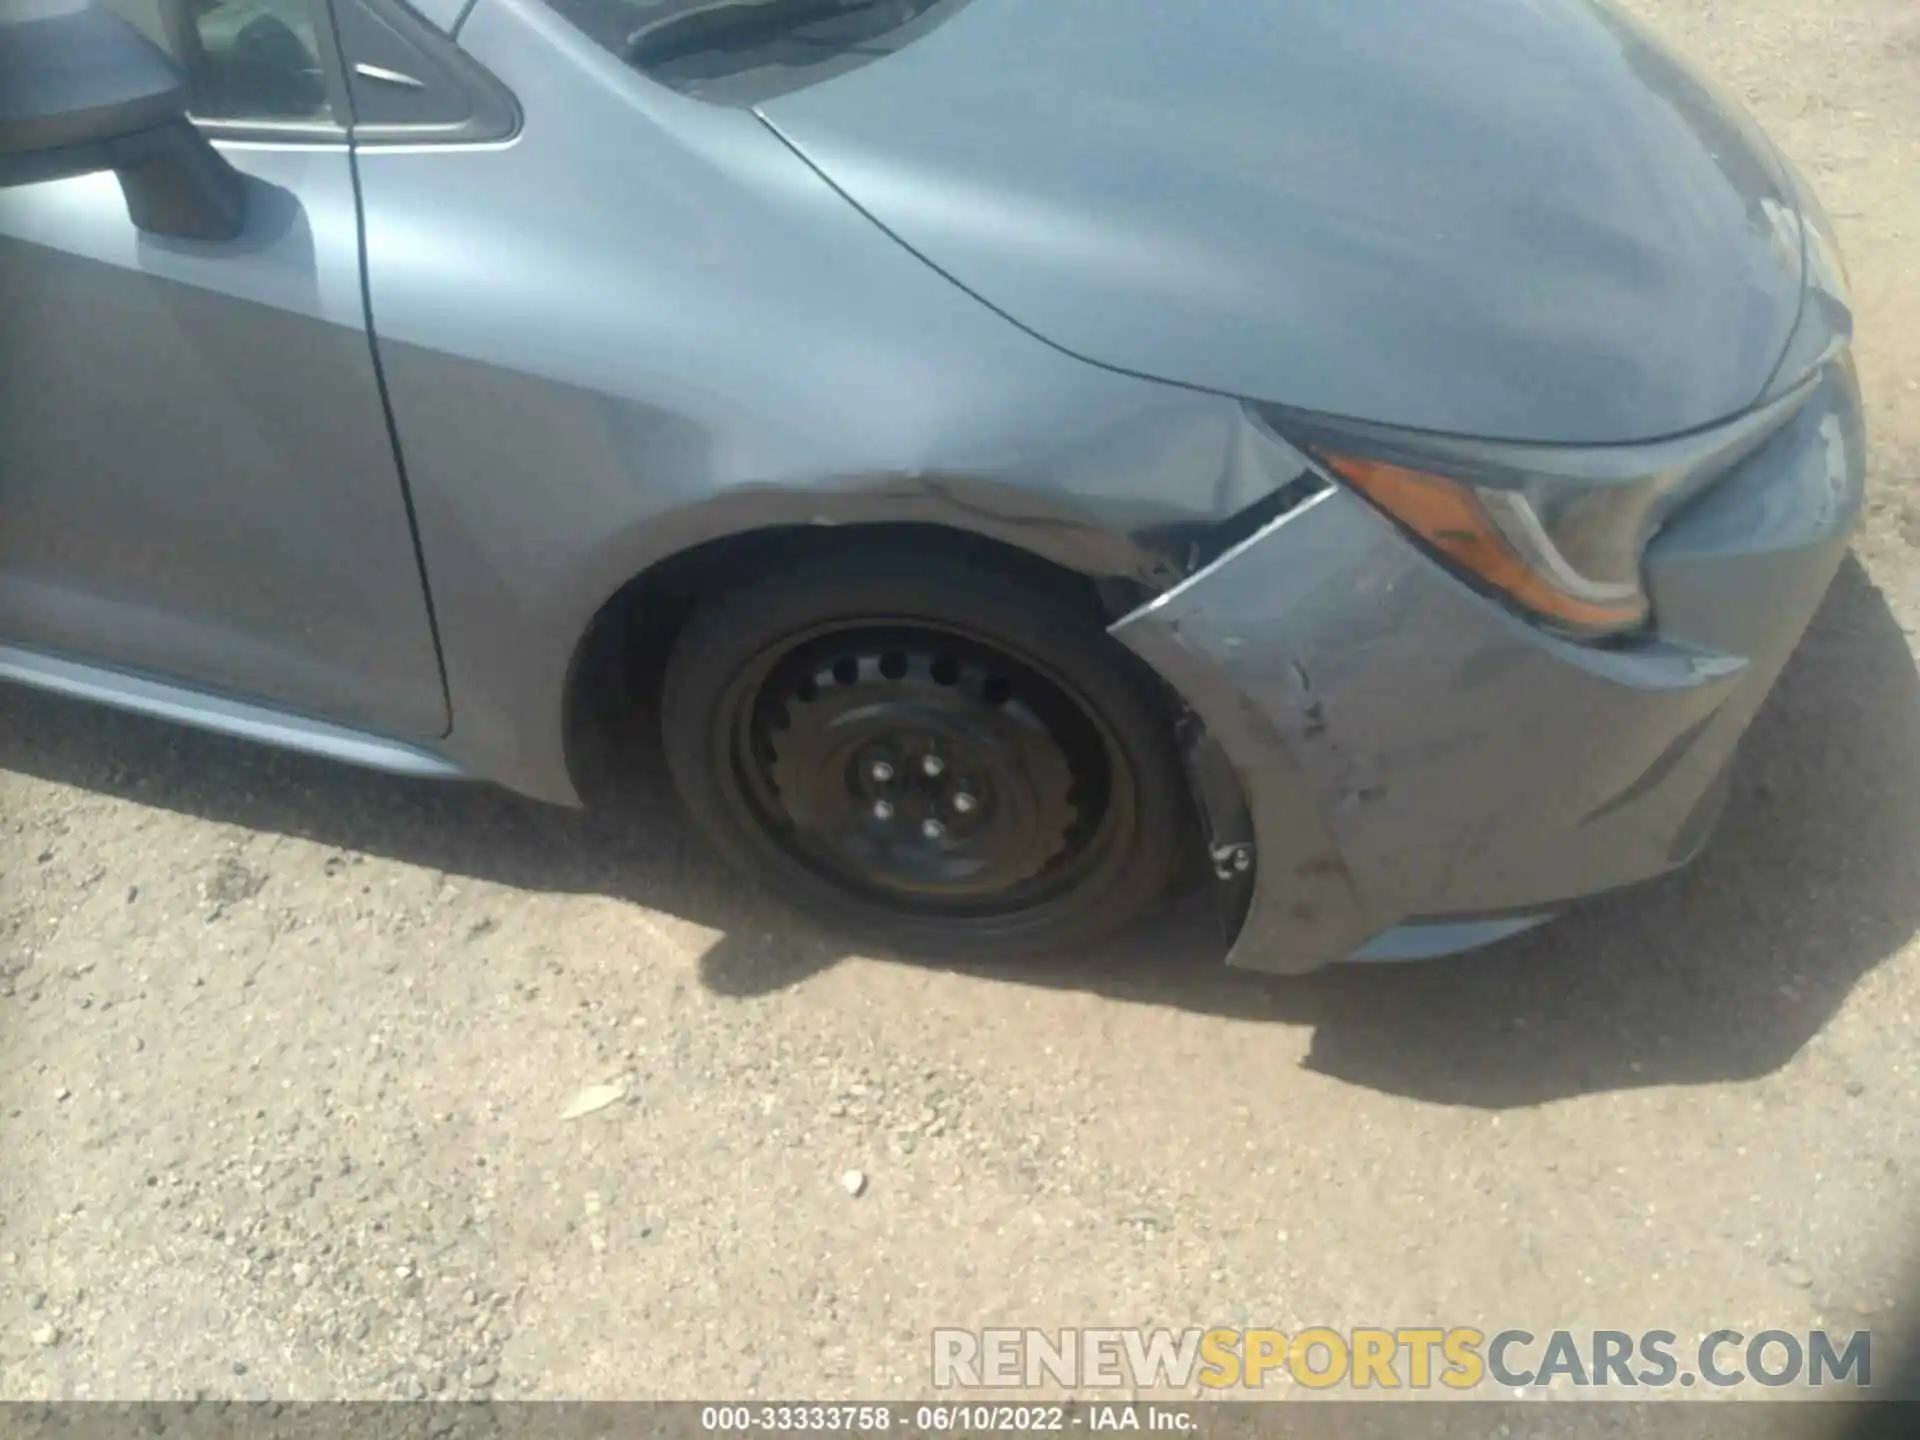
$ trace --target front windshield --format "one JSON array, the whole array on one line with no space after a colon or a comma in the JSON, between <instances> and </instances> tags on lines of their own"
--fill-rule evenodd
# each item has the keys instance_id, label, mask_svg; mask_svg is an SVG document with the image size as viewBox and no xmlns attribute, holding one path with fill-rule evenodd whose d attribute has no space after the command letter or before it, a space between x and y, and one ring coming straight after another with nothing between
<instances>
[{"instance_id":1,"label":"front windshield","mask_svg":"<svg viewBox=\"0 0 1920 1440\"><path fill-rule=\"evenodd\" d=\"M549 0L550 4L595 41L653 79L683 93L722 103L748 104L892 54L964 6L969 0Z\"/></svg>"}]
</instances>

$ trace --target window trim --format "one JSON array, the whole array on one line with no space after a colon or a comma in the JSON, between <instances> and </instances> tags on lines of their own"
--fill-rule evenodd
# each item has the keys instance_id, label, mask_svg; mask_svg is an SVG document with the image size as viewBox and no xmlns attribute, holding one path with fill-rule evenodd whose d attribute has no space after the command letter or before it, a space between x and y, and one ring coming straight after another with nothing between
<instances>
[{"instance_id":1,"label":"window trim","mask_svg":"<svg viewBox=\"0 0 1920 1440\"><path fill-rule=\"evenodd\" d=\"M258 144L282 144L292 146L345 145L349 139L351 120L350 100L328 0L300 0L313 22L313 30L331 118L323 120L273 120L198 116L189 111L187 118L211 140ZM175 55L199 52L198 34L186 20L186 5L170 2L162 8Z\"/></svg>"},{"instance_id":2,"label":"window trim","mask_svg":"<svg viewBox=\"0 0 1920 1440\"><path fill-rule=\"evenodd\" d=\"M403 41L438 63L468 98L470 109L467 119L452 125L430 122L398 123L362 123L355 117L350 120L350 134L354 147L372 149L434 145L459 146L504 143L519 135L523 112L511 90L449 35L427 21L401 0L318 0L329 9L332 25L338 26L337 6L360 3L386 20ZM347 70L349 58L341 47L334 54L342 85L350 88Z\"/></svg>"},{"instance_id":3,"label":"window trim","mask_svg":"<svg viewBox=\"0 0 1920 1440\"><path fill-rule=\"evenodd\" d=\"M522 112L516 97L502 82L447 35L399 0L300 0L313 22L318 63L323 75L330 115L328 119L298 120L248 119L187 114L190 121L212 141L257 145L387 148L404 146L497 144L512 140L522 127ZM467 95L472 109L469 118L457 125L425 123L362 124L357 121L335 4L364 3L388 20L403 39L435 58ZM191 60L199 51L198 32L192 30L184 3L167 3L161 7L171 49L191 78Z\"/></svg>"},{"instance_id":4,"label":"window trim","mask_svg":"<svg viewBox=\"0 0 1920 1440\"><path fill-rule=\"evenodd\" d=\"M274 144L309 147L317 145L344 146L349 138L349 130L337 122L303 121L252 121L189 115L188 119L212 141L248 144Z\"/></svg>"}]
</instances>

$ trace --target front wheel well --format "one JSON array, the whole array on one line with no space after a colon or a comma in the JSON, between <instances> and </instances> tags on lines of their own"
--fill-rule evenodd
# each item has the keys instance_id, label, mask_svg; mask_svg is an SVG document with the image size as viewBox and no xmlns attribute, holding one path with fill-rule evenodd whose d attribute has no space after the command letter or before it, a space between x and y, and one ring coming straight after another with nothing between
<instances>
[{"instance_id":1,"label":"front wheel well","mask_svg":"<svg viewBox=\"0 0 1920 1440\"><path fill-rule=\"evenodd\" d=\"M877 523L827 526L783 526L735 534L710 541L657 562L625 583L597 612L574 651L565 700L568 760L577 787L589 802L605 782L585 759L594 736L612 723L624 731L652 725L667 657L686 622L703 601L742 585L772 569L839 556L856 566L864 555L914 553L957 559L1046 591L1103 629L1153 596L1151 590L1131 578L1089 575L995 539L937 525ZM1171 725L1184 706L1156 673L1126 652L1128 663L1137 666Z\"/></svg>"}]
</instances>

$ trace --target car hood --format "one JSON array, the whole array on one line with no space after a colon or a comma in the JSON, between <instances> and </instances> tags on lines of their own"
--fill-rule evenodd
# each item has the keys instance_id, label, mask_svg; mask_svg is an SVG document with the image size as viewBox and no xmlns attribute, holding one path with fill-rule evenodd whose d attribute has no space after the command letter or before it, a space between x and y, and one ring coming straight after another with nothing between
<instances>
[{"instance_id":1,"label":"car hood","mask_svg":"<svg viewBox=\"0 0 1920 1440\"><path fill-rule=\"evenodd\" d=\"M863 210L960 285L1053 344L1108 367L1286 406L1439 432L1545 442L1637 442L1707 425L1755 402L1783 351L1801 303L1802 240L1778 156L1748 120L1617 9L1589 0L974 0L894 55L762 103L760 116Z\"/></svg>"}]
</instances>

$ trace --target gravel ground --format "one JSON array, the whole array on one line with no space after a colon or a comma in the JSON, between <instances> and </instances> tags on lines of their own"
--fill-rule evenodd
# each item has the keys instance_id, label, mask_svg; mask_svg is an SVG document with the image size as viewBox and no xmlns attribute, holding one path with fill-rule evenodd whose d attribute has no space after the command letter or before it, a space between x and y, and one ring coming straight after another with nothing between
<instances>
[{"instance_id":1,"label":"gravel ground","mask_svg":"<svg viewBox=\"0 0 1920 1440\"><path fill-rule=\"evenodd\" d=\"M1199 922L1174 915L1092 966L963 972L854 957L723 873L655 789L597 821L490 792L374 777L11 690L0 694L0 1397L910 1396L927 1391L930 1329L943 1325L1437 1323L1674 1329L1908 1326L1920 1156L1920 675L1920 9L1910 0L1639 0L1636 7L1745 96L1828 198L1854 270L1877 475L1870 519L1805 647L1755 729L1722 835L1693 871L1472 959L1279 981L1224 973Z\"/></svg>"}]
</instances>

